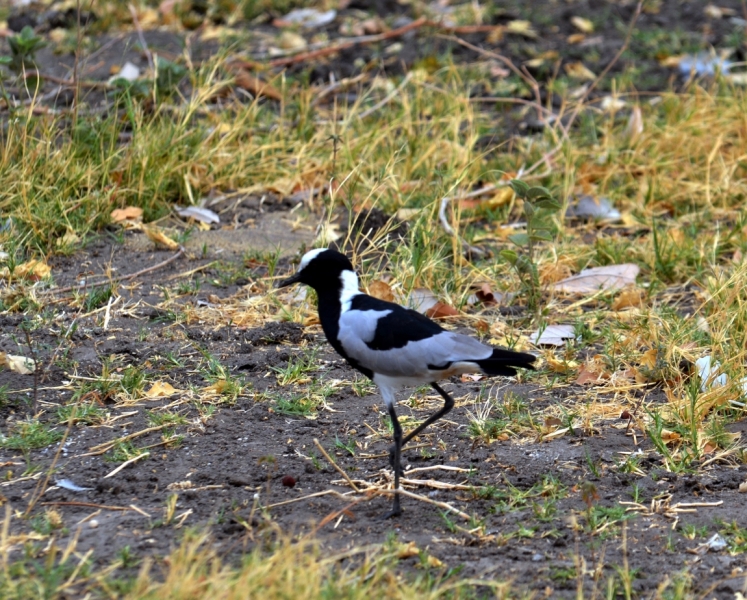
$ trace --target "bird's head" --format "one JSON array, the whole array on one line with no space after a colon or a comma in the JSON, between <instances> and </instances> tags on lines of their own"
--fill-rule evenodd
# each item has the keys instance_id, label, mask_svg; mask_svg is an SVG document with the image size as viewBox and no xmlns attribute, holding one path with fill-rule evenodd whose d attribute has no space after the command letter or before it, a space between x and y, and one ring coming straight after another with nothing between
<instances>
[{"instance_id":1,"label":"bird's head","mask_svg":"<svg viewBox=\"0 0 747 600\"><path fill-rule=\"evenodd\" d=\"M317 291L336 290L347 287L353 278L357 289L357 278L351 262L344 254L332 249L316 249L308 252L303 256L295 274L279 283L277 287L282 288L297 283L303 283L313 288Z\"/></svg>"}]
</instances>

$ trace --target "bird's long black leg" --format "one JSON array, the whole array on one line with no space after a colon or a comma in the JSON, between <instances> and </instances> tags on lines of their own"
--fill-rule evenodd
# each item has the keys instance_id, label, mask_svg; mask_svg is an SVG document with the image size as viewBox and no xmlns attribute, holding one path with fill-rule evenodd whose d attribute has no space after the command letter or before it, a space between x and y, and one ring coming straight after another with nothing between
<instances>
[{"instance_id":1,"label":"bird's long black leg","mask_svg":"<svg viewBox=\"0 0 747 600\"><path fill-rule=\"evenodd\" d=\"M442 389L437 383L432 382L431 385L443 398L445 403L441 410L434 414L412 431L405 436L402 442L402 447L404 445L431 424L444 416L451 411L454 406L454 401L449 394Z\"/></svg>"},{"instance_id":2,"label":"bird's long black leg","mask_svg":"<svg viewBox=\"0 0 747 600\"><path fill-rule=\"evenodd\" d=\"M403 444L402 429L397 417L394 405L393 403L387 403L388 411L392 422L394 445L390 454L390 462L394 472L394 500L392 510L386 514L384 518L391 518L401 515L401 511L399 491L399 484L401 472L401 465L400 460L402 444Z\"/></svg>"}]
</instances>

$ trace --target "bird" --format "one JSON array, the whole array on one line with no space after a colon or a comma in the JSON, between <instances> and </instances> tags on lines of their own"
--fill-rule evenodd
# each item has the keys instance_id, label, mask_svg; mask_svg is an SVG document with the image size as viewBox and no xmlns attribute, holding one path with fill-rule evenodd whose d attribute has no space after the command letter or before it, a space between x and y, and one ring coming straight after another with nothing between
<instances>
[{"instance_id":1,"label":"bird","mask_svg":"<svg viewBox=\"0 0 747 600\"><path fill-rule=\"evenodd\" d=\"M402 514L399 491L402 472L401 455L403 446L430 425L450 412L455 401L437 382L452 376L468 373L479 373L489 376L516 376L517 368L533 369L534 355L487 345L470 336L447 330L421 313L398 304L382 300L360 292L358 277L349 258L335 249L319 248L305 252L295 273L276 285L281 288L300 283L312 287L317 293L319 321L328 342L350 365L374 382L379 389L393 426L393 443L388 456L394 473L394 498L392 508L384 517L396 517ZM405 436L396 413L396 393L406 387L418 386L428 384L444 399L444 406Z\"/></svg>"}]
</instances>

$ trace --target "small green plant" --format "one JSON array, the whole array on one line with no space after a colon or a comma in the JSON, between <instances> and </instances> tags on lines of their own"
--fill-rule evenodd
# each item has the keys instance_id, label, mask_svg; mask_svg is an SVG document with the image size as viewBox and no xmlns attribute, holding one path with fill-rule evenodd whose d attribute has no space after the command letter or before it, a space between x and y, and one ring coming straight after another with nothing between
<instances>
[{"instance_id":1,"label":"small green plant","mask_svg":"<svg viewBox=\"0 0 747 600\"><path fill-rule=\"evenodd\" d=\"M276 412L291 416L309 416L314 414L318 408L318 404L310 395L298 394L294 394L290 396L280 396L276 399L274 408Z\"/></svg>"},{"instance_id":2,"label":"small green plant","mask_svg":"<svg viewBox=\"0 0 747 600\"><path fill-rule=\"evenodd\" d=\"M10 429L12 433L7 437L0 434L0 448L11 450L21 451L25 454L31 450L43 448L52 444L60 440L63 435L61 431L53 428L46 424L34 419L23 420L16 422Z\"/></svg>"},{"instance_id":3,"label":"small green plant","mask_svg":"<svg viewBox=\"0 0 747 600\"><path fill-rule=\"evenodd\" d=\"M100 287L95 287L90 290L86 296L83 302L84 309L86 312L90 312L104 305L113 295L113 287L110 285Z\"/></svg>"},{"instance_id":4,"label":"small green plant","mask_svg":"<svg viewBox=\"0 0 747 600\"><path fill-rule=\"evenodd\" d=\"M536 243L541 242L553 242L555 227L551 221L552 215L562 208L562 204L553 198L549 190L540 186L531 187L523 181L513 179L509 184L519 200L523 202L524 216L526 220L526 233L518 233L511 235L508 239L519 248L521 252L511 249L505 249L500 253L501 257L509 263L518 275L522 285L522 291L527 295L527 304L530 310L538 316L540 310L541 294L539 274L536 259Z\"/></svg>"},{"instance_id":5,"label":"small green plant","mask_svg":"<svg viewBox=\"0 0 747 600\"><path fill-rule=\"evenodd\" d=\"M347 443L340 440L338 436L335 436L335 441L334 446L338 449L347 451L351 456L355 457L355 451L357 448L355 441L351 438L348 438Z\"/></svg>"},{"instance_id":6,"label":"small green plant","mask_svg":"<svg viewBox=\"0 0 747 600\"><path fill-rule=\"evenodd\" d=\"M47 44L42 37L36 35L33 28L27 25L23 28L19 34L10 37L8 40L11 52L10 68L19 73L26 69L35 68L35 55L37 51Z\"/></svg>"},{"instance_id":7,"label":"small green plant","mask_svg":"<svg viewBox=\"0 0 747 600\"><path fill-rule=\"evenodd\" d=\"M85 402L81 403L73 403L58 407L57 414L59 420L61 424L65 424L69 423L72 417L72 424L97 425L103 423L105 419L105 411L97 404L93 402Z\"/></svg>"},{"instance_id":8,"label":"small green plant","mask_svg":"<svg viewBox=\"0 0 747 600\"><path fill-rule=\"evenodd\" d=\"M108 462L123 462L130 460L147 452L145 449L135 447L131 442L118 442L106 456L105 454L105 460Z\"/></svg>"}]
</instances>

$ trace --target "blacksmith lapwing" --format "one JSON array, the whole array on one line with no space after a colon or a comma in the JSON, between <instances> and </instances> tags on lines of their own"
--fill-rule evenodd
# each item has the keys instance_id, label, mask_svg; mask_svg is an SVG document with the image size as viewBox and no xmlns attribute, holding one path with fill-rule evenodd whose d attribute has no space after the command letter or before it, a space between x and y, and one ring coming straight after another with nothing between
<instances>
[{"instance_id":1,"label":"blacksmith lapwing","mask_svg":"<svg viewBox=\"0 0 747 600\"><path fill-rule=\"evenodd\" d=\"M317 292L319 318L327 340L348 363L373 381L379 388L392 421L394 444L390 451L390 461L395 477L394 490L398 491L401 472L400 456L402 447L432 423L444 416L453 408L454 400L436 383L442 379L466 373L480 373L491 376L500 375L509 376L517 374L515 368L531 369L535 359L534 355L488 346L468 336L448 331L417 311L364 294L359 289L358 278L349 259L333 249L314 249L304 255L295 274L279 283L278 288L304 282ZM395 409L395 393L403 387L420 385L428 383L444 398L444 406L404 437ZM399 495L395 492L393 507L387 517L401 514Z\"/></svg>"}]
</instances>

